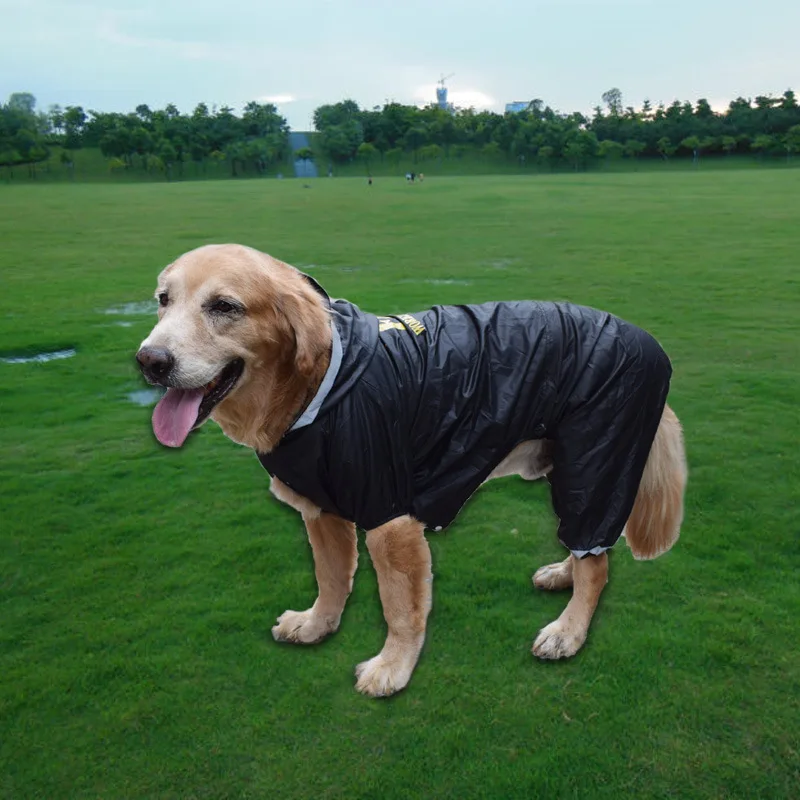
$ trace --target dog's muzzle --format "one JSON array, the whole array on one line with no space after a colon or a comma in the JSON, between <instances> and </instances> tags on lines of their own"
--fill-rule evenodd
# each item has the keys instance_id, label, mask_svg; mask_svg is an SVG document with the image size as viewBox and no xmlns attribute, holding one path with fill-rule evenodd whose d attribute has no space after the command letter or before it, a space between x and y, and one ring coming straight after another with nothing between
<instances>
[{"instance_id":1,"label":"dog's muzzle","mask_svg":"<svg viewBox=\"0 0 800 800\"><path fill-rule=\"evenodd\" d=\"M163 384L167 382L169 376L175 365L175 358L168 350L161 348L147 347L143 347L136 353L136 359L144 376L149 383L154 384Z\"/></svg>"}]
</instances>

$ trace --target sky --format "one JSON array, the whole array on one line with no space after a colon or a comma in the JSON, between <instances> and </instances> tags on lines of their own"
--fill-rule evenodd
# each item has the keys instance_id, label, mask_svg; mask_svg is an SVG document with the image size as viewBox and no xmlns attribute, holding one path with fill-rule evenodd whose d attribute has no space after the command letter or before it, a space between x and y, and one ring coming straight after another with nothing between
<instances>
[{"instance_id":1,"label":"sky","mask_svg":"<svg viewBox=\"0 0 800 800\"><path fill-rule=\"evenodd\" d=\"M624 105L704 99L723 110L731 99L800 89L800 1L775 0L766 6L738 0L650 2L645 0L534 2L530 0L311 0L290 3L259 0L0 0L3 40L0 50L0 102L13 92L33 92L41 111L55 103L105 111L132 111L140 102L159 109L172 102L185 113L201 102L240 109L248 101L274 102L295 130L310 130L314 108L350 97L365 109L392 101L420 105L434 101L437 81L445 75L451 103L502 111L506 102L540 99L557 110L590 112L608 88L620 88Z\"/></svg>"}]
</instances>

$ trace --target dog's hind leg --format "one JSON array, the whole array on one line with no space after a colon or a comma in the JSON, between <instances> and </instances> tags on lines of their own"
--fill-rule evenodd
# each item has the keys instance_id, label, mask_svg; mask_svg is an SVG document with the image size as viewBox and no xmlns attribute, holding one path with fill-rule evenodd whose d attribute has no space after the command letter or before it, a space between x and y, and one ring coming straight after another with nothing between
<instances>
[{"instance_id":1,"label":"dog's hind leg","mask_svg":"<svg viewBox=\"0 0 800 800\"><path fill-rule=\"evenodd\" d=\"M389 633L383 648L377 656L358 665L356 669L358 691L374 697L388 696L404 688L409 681L424 642L427 617L431 607L432 587L431 556L423 531L423 525L409 516L403 516L367 532L366 542L377 574L380 596Z\"/></svg>"},{"instance_id":2,"label":"dog's hind leg","mask_svg":"<svg viewBox=\"0 0 800 800\"><path fill-rule=\"evenodd\" d=\"M317 515L303 514L312 549L319 592L318 598L310 609L300 612L288 610L281 615L272 630L275 640L306 644L317 642L338 629L345 602L350 593L357 564L357 543L355 525L337 516L317 511Z\"/></svg>"},{"instance_id":3,"label":"dog's hind leg","mask_svg":"<svg viewBox=\"0 0 800 800\"><path fill-rule=\"evenodd\" d=\"M537 570L532 579L535 586L540 589L554 591L566 589L573 586L573 566L574 556L570 555L564 561L544 566Z\"/></svg>"},{"instance_id":4,"label":"dog's hind leg","mask_svg":"<svg viewBox=\"0 0 800 800\"><path fill-rule=\"evenodd\" d=\"M572 564L573 595L560 617L542 629L534 642L532 651L535 656L545 659L557 659L573 656L585 642L591 620L608 577L608 559L607 552L597 556L587 556L582 559L574 558Z\"/></svg>"}]
</instances>

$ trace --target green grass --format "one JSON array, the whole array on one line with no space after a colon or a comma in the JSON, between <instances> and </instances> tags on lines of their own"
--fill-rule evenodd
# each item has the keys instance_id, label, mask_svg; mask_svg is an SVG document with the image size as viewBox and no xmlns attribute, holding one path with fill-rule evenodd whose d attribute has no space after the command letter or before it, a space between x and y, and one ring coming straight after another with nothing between
<instances>
[{"instance_id":1,"label":"green grass","mask_svg":"<svg viewBox=\"0 0 800 800\"><path fill-rule=\"evenodd\" d=\"M469 151L460 157L425 159L405 152L399 161L374 159L368 169L374 177L403 177L409 172L422 173L427 177L485 176L496 175L533 177L576 174L575 166L562 160L551 163L541 163L533 159L522 165L515 159L502 154L486 156L476 151ZM667 161L661 158L619 159L594 159L581 167L578 174L624 174L634 172L648 172L665 173L693 171L792 169L800 167L800 158L768 158L762 160L755 156L739 155L729 157L716 155L701 158L698 164L693 163L691 157L674 157ZM366 177L368 173L366 164L360 158L348 163L333 165L334 177ZM320 175L326 175L329 159L319 152L316 161Z\"/></svg>"},{"instance_id":2,"label":"green grass","mask_svg":"<svg viewBox=\"0 0 800 800\"><path fill-rule=\"evenodd\" d=\"M151 169L147 171L142 168L142 161L139 156L133 156L133 167L126 169L111 169L111 159L104 156L98 148L83 148L72 151L74 169L70 170L60 159L63 149L52 145L49 158L45 162L35 165L35 174L31 174L31 169L28 165L0 168L0 181L9 184L89 182L112 183L142 183L167 182L166 174L162 171ZM231 168L227 162L216 162L209 158L202 165L188 160L184 165L182 175L178 167L173 168L172 181L205 181L231 178ZM294 160L288 155L282 162L271 166L266 177L272 179L280 172L286 177L294 177ZM252 167L244 173L239 169L238 181L260 178Z\"/></svg>"},{"instance_id":3,"label":"green grass","mask_svg":"<svg viewBox=\"0 0 800 800\"><path fill-rule=\"evenodd\" d=\"M423 159L405 152L399 160L374 159L368 168L374 177L403 177L408 172L422 173L427 176L472 176L503 175L526 176L570 174L575 171L572 165L562 161L552 165L545 165L532 161L521 166L517 160L502 154L487 156L474 149L469 149L462 156L437 159ZM59 160L63 149L53 146L48 161L36 165L33 176L28 165L0 169L0 181L8 184L89 182L94 183L167 183L165 172L155 170L143 171L140 158L135 155L133 168L111 170L109 159L103 156L98 148L84 148L73 151L74 171L69 169ZM751 170L800 168L800 158L771 158L761 159L756 156L737 155L732 157L720 156L701 157L699 165L694 165L690 157L674 157L667 161L652 158L640 159L595 160L587 165L590 173L669 172L724 170ZM172 182L227 180L232 178L229 163L207 160L201 165L190 161L184 164L182 175L176 167L173 171ZM236 180L274 180L278 172L286 178L294 178L294 159L289 153L282 163L270 167L266 176L259 176L252 167L244 173L240 168ZM332 165L334 177L367 177L367 165L359 158L351 162ZM321 149L319 135L313 132L306 132L312 146L319 177L326 177L331 160Z\"/></svg>"},{"instance_id":4,"label":"green grass","mask_svg":"<svg viewBox=\"0 0 800 800\"><path fill-rule=\"evenodd\" d=\"M0 354L75 346L77 357L45 364L0 365L0 519L0 798L507 798L516 797L789 798L800 783L800 556L800 272L800 170L701 172L693 173L431 179L414 187L399 181L274 181L0 187ZM537 630L559 614L568 598L534 591L529 578L537 566L562 557L545 487L512 479L483 488L446 534L430 535L436 584L427 645L408 690L388 701L369 700L354 692L352 667L379 651L385 632L373 573L365 549L341 630L329 641L309 649L275 644L268 630L282 610L305 608L314 598L312 562L299 517L269 497L266 476L253 456L208 425L179 452L155 444L147 410L126 402L127 392L142 387L132 357L153 319L103 314L109 307L150 297L158 270L181 251L212 241L241 241L308 268L330 291L378 312L415 311L434 303L521 298L568 299L609 309L651 330L670 353L675 369L671 402L685 425L691 472L683 537L671 553L655 562L635 563L623 544L612 553L611 579L583 652L566 663L538 663L528 652Z\"/></svg>"}]
</instances>

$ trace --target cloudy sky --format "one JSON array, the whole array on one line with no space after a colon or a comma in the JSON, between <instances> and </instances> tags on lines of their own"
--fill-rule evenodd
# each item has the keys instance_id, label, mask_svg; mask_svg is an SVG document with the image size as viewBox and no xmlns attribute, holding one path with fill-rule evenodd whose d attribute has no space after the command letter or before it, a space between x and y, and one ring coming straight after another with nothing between
<instances>
[{"instance_id":1,"label":"cloudy sky","mask_svg":"<svg viewBox=\"0 0 800 800\"><path fill-rule=\"evenodd\" d=\"M350 97L366 108L391 100L421 104L435 99L436 81L445 74L452 102L500 111L507 101L539 98L560 111L589 111L609 87L620 87L625 106L705 97L717 108L738 95L779 94L791 87L800 93L800 1L775 0L767 5L737 0L651 2L647 0L593 0L550 2L515 0L312 0L301 2L249 0L0 0L3 35L0 50L0 100L17 90L33 92L41 110L54 103L107 111L131 111L139 102L160 108L171 101L187 113L200 101L239 108L250 99L273 100L295 129L308 129L314 107Z\"/></svg>"}]
</instances>

